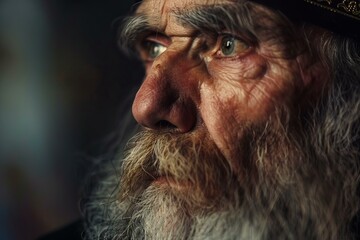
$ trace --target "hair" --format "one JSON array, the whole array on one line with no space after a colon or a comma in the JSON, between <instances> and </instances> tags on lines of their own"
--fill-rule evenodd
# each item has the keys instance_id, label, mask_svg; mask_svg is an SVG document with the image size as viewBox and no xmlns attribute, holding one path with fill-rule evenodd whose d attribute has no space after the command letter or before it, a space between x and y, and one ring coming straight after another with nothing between
<instances>
[{"instance_id":1,"label":"hair","mask_svg":"<svg viewBox=\"0 0 360 240\"><path fill-rule=\"evenodd\" d=\"M214 211L207 214L203 213L191 220L191 224L183 221L176 222L178 228L170 230L168 238L201 238L220 239L225 233L228 239L312 239L356 239L358 232L358 214L360 201L358 191L360 172L359 154L360 106L360 46L357 39L346 38L324 31L320 35L314 31L312 26L304 25L301 29L313 57L319 59L331 77L307 116L299 116L300 130L289 131L292 124L288 122L274 130L270 127L258 130L260 135L269 130L268 135L275 141L281 139L281 143L268 145L258 137L256 150L253 154L258 168L263 170L259 175L266 187L256 189L249 199L231 199L236 203L219 211ZM131 151L126 154L121 153L117 158L100 164L95 175L96 185L84 200L85 230L86 237L90 239L143 239L147 237L146 224L156 222L158 228L153 228L152 237L164 238L158 230L163 230L167 219L160 219L156 212L147 211L139 207L153 203L163 203L155 206L170 212L168 216L172 214L182 215L182 219L186 219L188 214L181 209L185 202L172 195L160 194L150 187L145 190L140 185L144 179L134 170L131 174L132 179L130 183L123 180L120 175L123 159L131 159L131 154L138 152L136 158L143 163L140 167L147 166L146 171L155 166L162 167L161 162L147 162L156 157L181 158L189 153L171 153L170 146L183 143L184 139L174 142L165 135L161 135L163 142L149 132L130 140ZM291 162L291 158L301 159L303 166L296 168L288 168L281 166L267 166L266 156L280 148L283 142L291 142L293 149L286 149L286 144L281 152L276 155ZM194 142L189 154L198 154L204 146L200 143ZM119 184L130 185L132 190L140 189L138 195L123 191ZM267 172L270 168L277 175L276 182L282 184L278 186L273 184ZM122 168L135 169L132 162L127 161ZM177 204L177 208L166 208L169 202ZM217 179L219 171L214 173L211 178ZM182 166L182 172L188 174L186 166ZM226 163L221 161L222 168L227 169ZM236 191L252 191L248 189L236 189ZM148 144L149 146L140 145L139 142ZM214 184L210 178L208 185ZM258 215L250 216L251 211ZM219 202L225 200L220 197ZM215 206L206 206L210 209ZM240 211L239 204L243 207ZM226 175L226 171L220 173ZM209 236L210 232L215 235Z\"/></svg>"}]
</instances>

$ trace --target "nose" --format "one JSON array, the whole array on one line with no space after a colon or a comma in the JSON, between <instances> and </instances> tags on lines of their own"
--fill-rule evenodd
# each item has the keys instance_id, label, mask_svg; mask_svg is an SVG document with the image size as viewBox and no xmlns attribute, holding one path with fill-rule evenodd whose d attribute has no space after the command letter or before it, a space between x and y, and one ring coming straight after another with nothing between
<instances>
[{"instance_id":1,"label":"nose","mask_svg":"<svg viewBox=\"0 0 360 240\"><path fill-rule=\"evenodd\" d=\"M171 129L183 133L191 131L195 126L197 119L197 112L193 96L194 92L190 81L186 82L185 75L174 72L168 73L159 63L156 67L153 67L151 71L145 79L137 93L132 108L133 114L137 122L145 127L158 130L161 129Z\"/></svg>"}]
</instances>

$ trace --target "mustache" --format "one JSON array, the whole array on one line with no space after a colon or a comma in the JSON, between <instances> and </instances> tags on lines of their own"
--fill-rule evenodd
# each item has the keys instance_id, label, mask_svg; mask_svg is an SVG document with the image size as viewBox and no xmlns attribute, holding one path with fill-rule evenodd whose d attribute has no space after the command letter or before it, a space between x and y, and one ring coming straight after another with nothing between
<instances>
[{"instance_id":1,"label":"mustache","mask_svg":"<svg viewBox=\"0 0 360 240\"><path fill-rule=\"evenodd\" d=\"M129 142L122 168L122 173L120 198L125 199L130 196L136 198L158 178L163 178L179 184L186 183L191 191L192 198L193 203L204 204L205 199L216 198L219 196L226 196L225 190L231 189L231 185L234 185L236 181L230 164L225 158L221 152L205 131L188 134L180 134L157 132L150 130L144 130L138 134Z\"/></svg>"}]
</instances>

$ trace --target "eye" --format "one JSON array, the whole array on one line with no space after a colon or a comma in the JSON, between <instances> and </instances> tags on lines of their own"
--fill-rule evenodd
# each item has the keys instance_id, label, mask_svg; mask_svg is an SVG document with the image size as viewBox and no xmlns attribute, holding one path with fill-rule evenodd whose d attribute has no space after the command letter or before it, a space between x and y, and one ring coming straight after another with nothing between
<instances>
[{"instance_id":1,"label":"eye","mask_svg":"<svg viewBox=\"0 0 360 240\"><path fill-rule=\"evenodd\" d=\"M216 55L216 57L233 57L240 56L247 52L250 48L250 46L244 41L240 39L230 35L225 35L219 37L217 45L218 45Z\"/></svg>"},{"instance_id":2,"label":"eye","mask_svg":"<svg viewBox=\"0 0 360 240\"><path fill-rule=\"evenodd\" d=\"M168 48L161 44L161 43L150 40L146 40L143 44L143 46L141 50L140 51L141 57L146 61L152 61L159 56Z\"/></svg>"}]
</instances>

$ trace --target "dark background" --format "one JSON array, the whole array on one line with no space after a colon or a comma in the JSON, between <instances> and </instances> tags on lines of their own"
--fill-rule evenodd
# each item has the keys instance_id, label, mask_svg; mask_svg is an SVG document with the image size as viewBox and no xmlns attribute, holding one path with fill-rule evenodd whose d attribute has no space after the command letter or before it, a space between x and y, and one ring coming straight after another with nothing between
<instances>
[{"instance_id":1,"label":"dark background","mask_svg":"<svg viewBox=\"0 0 360 240\"><path fill-rule=\"evenodd\" d=\"M129 110L134 93L141 80L143 72L139 63L133 58L129 60L122 55L117 46L117 28L121 19L130 9L131 1L116 0L0 0L0 240L32 239L75 220L80 216L79 203L86 173L91 169L93 162L103 158L111 158L119 148L119 141L126 139L134 124Z\"/></svg>"}]
</instances>

